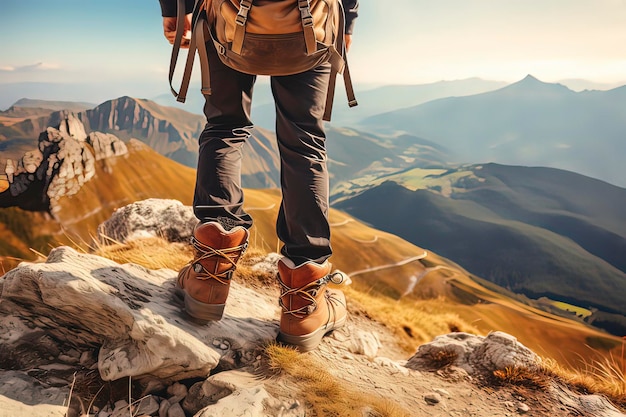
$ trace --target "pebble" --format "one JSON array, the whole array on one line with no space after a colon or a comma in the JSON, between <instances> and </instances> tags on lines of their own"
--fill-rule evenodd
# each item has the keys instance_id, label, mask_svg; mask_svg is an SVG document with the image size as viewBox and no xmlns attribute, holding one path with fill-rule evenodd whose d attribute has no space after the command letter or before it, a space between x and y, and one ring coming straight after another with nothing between
<instances>
[{"instance_id":1,"label":"pebble","mask_svg":"<svg viewBox=\"0 0 626 417\"><path fill-rule=\"evenodd\" d=\"M159 403L154 396L150 395L141 399L141 400L134 412L138 415L150 415L156 413L159 409Z\"/></svg>"},{"instance_id":2,"label":"pebble","mask_svg":"<svg viewBox=\"0 0 626 417\"><path fill-rule=\"evenodd\" d=\"M167 388L167 394L171 396L168 398L168 402L171 404L177 403L181 401L188 395L188 391L186 386L182 384L178 383L174 383L174 384Z\"/></svg>"},{"instance_id":3,"label":"pebble","mask_svg":"<svg viewBox=\"0 0 626 417\"><path fill-rule=\"evenodd\" d=\"M174 403L167 411L167 417L186 417L185 414L184 410L182 408L179 403Z\"/></svg>"},{"instance_id":4,"label":"pebble","mask_svg":"<svg viewBox=\"0 0 626 417\"><path fill-rule=\"evenodd\" d=\"M443 397L450 398L452 397L450 393L446 390L441 388L437 388L433 389L434 392L441 395Z\"/></svg>"},{"instance_id":5,"label":"pebble","mask_svg":"<svg viewBox=\"0 0 626 417\"><path fill-rule=\"evenodd\" d=\"M529 412L530 411L530 407L526 404L521 402L519 404L518 402L517 411L521 414L525 414Z\"/></svg>"},{"instance_id":6,"label":"pebble","mask_svg":"<svg viewBox=\"0 0 626 417\"><path fill-rule=\"evenodd\" d=\"M430 405L434 405L439 403L443 400L442 399L441 395L435 392L431 393L429 393L424 396L424 400Z\"/></svg>"}]
</instances>

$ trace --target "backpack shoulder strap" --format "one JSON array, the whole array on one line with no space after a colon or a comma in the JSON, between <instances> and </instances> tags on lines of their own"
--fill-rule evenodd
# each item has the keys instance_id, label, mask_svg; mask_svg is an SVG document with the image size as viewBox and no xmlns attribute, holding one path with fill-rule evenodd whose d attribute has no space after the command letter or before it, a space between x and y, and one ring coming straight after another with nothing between
<instances>
[{"instance_id":1,"label":"backpack shoulder strap","mask_svg":"<svg viewBox=\"0 0 626 417\"><path fill-rule=\"evenodd\" d=\"M336 83L336 77L338 73L342 73L348 101L349 107L353 107L358 105L355 95L347 60L347 54L345 48L345 41L344 37L345 27L345 16L342 1L338 0L340 8L340 15L338 33L336 45L336 49L343 61L343 65L331 65L331 74L328 87L326 103L323 118L324 121L330 121L331 117L334 99Z\"/></svg>"},{"instance_id":2,"label":"backpack shoulder strap","mask_svg":"<svg viewBox=\"0 0 626 417\"><path fill-rule=\"evenodd\" d=\"M205 34L206 20L201 10L204 0L196 0L193 13L192 24L192 34L186 60L179 91L176 91L173 86L173 80L183 37L186 11L184 0L177 0L177 22L175 38L170 59L169 76L170 90L179 102L185 102L191 78L191 74L195 57L197 50L203 67L202 76L202 94L211 94L208 66L208 59L206 48L203 47L206 39ZM199 49L198 45L203 45Z\"/></svg>"}]
</instances>

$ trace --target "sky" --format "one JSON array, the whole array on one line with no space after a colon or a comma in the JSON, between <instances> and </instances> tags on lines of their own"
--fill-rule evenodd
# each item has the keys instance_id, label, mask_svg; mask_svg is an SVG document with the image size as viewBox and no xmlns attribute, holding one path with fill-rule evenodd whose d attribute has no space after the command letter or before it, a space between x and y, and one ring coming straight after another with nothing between
<instances>
[{"instance_id":1,"label":"sky","mask_svg":"<svg viewBox=\"0 0 626 417\"><path fill-rule=\"evenodd\" d=\"M626 0L360 0L361 5L349 58L351 73L357 85L418 84L475 77L498 81L515 82L530 74L548 83L569 79L583 79L609 86L626 85ZM158 0L0 0L0 84L23 83L56 83L75 86L95 102L108 95L148 96L169 91L167 76L171 48L163 36Z\"/></svg>"}]
</instances>

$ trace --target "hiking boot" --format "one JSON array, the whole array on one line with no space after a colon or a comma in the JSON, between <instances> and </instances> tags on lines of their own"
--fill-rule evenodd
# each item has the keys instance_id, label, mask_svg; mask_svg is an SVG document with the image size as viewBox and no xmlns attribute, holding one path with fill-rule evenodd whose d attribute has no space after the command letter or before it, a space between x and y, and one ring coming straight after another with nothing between
<instances>
[{"instance_id":1,"label":"hiking boot","mask_svg":"<svg viewBox=\"0 0 626 417\"><path fill-rule=\"evenodd\" d=\"M192 243L195 249L195 258L179 271L177 283L178 289L183 293L185 309L188 314L197 319L208 321L220 320L222 318L233 272L239 259L247 247L248 243L248 230L240 225L227 232L220 223L213 222L196 225L192 239Z\"/></svg>"},{"instance_id":2,"label":"hiking boot","mask_svg":"<svg viewBox=\"0 0 626 417\"><path fill-rule=\"evenodd\" d=\"M281 294L279 303L282 308L278 341L297 347L301 351L305 352L316 348L325 334L341 326L345 323L347 315L345 297L342 291L326 287L329 282L341 285L348 277L339 272L330 275L331 264L327 261L322 264L309 262L297 267L289 258L282 258L278 264L278 280L281 287Z\"/></svg>"}]
</instances>

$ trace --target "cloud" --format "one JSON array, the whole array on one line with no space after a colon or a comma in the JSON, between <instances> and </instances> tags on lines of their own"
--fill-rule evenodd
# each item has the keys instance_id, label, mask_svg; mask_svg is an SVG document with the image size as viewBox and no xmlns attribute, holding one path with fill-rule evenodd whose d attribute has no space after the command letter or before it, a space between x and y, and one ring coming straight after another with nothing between
<instances>
[{"instance_id":1,"label":"cloud","mask_svg":"<svg viewBox=\"0 0 626 417\"><path fill-rule=\"evenodd\" d=\"M0 66L0 71L3 72L21 73L38 71L42 71L55 70L60 69L60 65L54 64L40 62L33 64L18 66Z\"/></svg>"}]
</instances>

